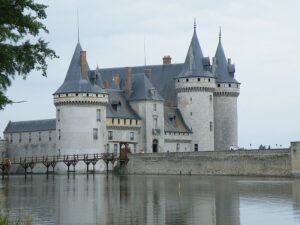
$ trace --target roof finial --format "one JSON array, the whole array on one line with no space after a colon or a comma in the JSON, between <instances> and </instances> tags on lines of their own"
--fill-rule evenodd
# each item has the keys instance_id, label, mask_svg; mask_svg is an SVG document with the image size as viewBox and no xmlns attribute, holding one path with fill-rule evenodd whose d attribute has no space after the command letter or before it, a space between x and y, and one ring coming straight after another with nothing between
<instances>
[{"instance_id":1,"label":"roof finial","mask_svg":"<svg viewBox=\"0 0 300 225\"><path fill-rule=\"evenodd\" d=\"M196 31L196 18L194 18L194 31Z\"/></svg>"},{"instance_id":2,"label":"roof finial","mask_svg":"<svg viewBox=\"0 0 300 225\"><path fill-rule=\"evenodd\" d=\"M78 39L78 44L80 42L79 33L79 12L77 7L77 31L78 29L77 33Z\"/></svg>"},{"instance_id":3,"label":"roof finial","mask_svg":"<svg viewBox=\"0 0 300 225\"><path fill-rule=\"evenodd\" d=\"M221 25L219 28L219 42L221 42L221 35L222 37L221 32Z\"/></svg>"}]
</instances>

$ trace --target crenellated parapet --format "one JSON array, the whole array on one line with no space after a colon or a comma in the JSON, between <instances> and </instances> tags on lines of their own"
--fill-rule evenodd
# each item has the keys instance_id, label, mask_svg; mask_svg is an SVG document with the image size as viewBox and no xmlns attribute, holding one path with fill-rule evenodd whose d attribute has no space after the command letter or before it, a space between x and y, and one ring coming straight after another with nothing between
<instances>
[{"instance_id":1,"label":"crenellated parapet","mask_svg":"<svg viewBox=\"0 0 300 225\"><path fill-rule=\"evenodd\" d=\"M215 79L210 77L190 77L188 78L179 78L175 80L175 87L178 93L181 92L214 92L214 91L216 87Z\"/></svg>"},{"instance_id":2,"label":"crenellated parapet","mask_svg":"<svg viewBox=\"0 0 300 225\"><path fill-rule=\"evenodd\" d=\"M217 84L217 86L215 90L214 91L214 96L219 96L238 97L240 93L240 84L236 83L220 83L222 84Z\"/></svg>"},{"instance_id":3,"label":"crenellated parapet","mask_svg":"<svg viewBox=\"0 0 300 225\"><path fill-rule=\"evenodd\" d=\"M54 94L54 104L55 106L64 105L78 105L82 104L89 105L106 105L108 102L108 95L104 93L103 94L91 93L66 93L62 94Z\"/></svg>"}]
</instances>

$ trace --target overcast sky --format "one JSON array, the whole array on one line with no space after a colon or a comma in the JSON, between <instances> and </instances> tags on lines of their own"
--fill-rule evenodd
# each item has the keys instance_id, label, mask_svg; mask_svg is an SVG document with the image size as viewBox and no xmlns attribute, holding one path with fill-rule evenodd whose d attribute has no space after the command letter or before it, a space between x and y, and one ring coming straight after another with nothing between
<instances>
[{"instance_id":1,"label":"overcast sky","mask_svg":"<svg viewBox=\"0 0 300 225\"><path fill-rule=\"evenodd\" d=\"M78 7L80 22L80 41L82 46L87 52L87 57L90 67L94 69L98 63L101 68L121 66L134 66L144 64L144 37L146 41L147 64L161 64L163 55L171 55L173 63L180 63L184 61L193 32L193 19L197 18L197 33L204 55L210 57L214 56L218 41L218 28L222 26L222 42L227 57L232 59L236 66L236 79L241 82L241 93L238 99L239 145L243 147L256 146L260 144L275 146L289 146L290 141L300 141L300 100L299 95L300 85L300 16L299 12L300 1L296 0L242 0L218 0L213 1L191 0L180 1L168 0L135 1L131 0L108 1L64 0L40 1L49 6L47 10L48 18L44 21L51 34L43 35L61 58L49 61L48 78L43 77L37 72L31 72L27 80L16 78L7 93L10 98L16 101L25 100L29 102L7 106L0 114L0 131L3 131L9 120L14 121L55 118L55 111L52 95L64 80L77 40L77 25L76 12Z\"/></svg>"}]
</instances>

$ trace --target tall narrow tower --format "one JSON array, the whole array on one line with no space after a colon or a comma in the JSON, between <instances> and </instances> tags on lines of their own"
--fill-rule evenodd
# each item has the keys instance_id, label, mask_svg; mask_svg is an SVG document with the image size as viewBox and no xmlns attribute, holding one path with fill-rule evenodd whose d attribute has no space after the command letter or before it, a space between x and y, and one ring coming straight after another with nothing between
<instances>
[{"instance_id":1,"label":"tall narrow tower","mask_svg":"<svg viewBox=\"0 0 300 225\"><path fill-rule=\"evenodd\" d=\"M204 57L200 46L196 32L196 26L194 26L194 32L182 71L175 79L175 87L177 91L178 102L177 103L178 107L182 114L185 121L193 133L192 138L192 149L195 151L203 151L214 150L214 133L213 129L214 125L213 96L215 85L215 79L211 72L211 67L209 57Z\"/></svg>"},{"instance_id":2,"label":"tall narrow tower","mask_svg":"<svg viewBox=\"0 0 300 225\"><path fill-rule=\"evenodd\" d=\"M238 146L238 126L237 103L237 98L239 95L239 88L240 84L234 77L235 69L235 65L231 63L231 59L227 60L225 55L221 41L221 31L220 29L219 41L215 56L213 60L213 72L216 78L217 86L214 93L214 117L215 123L214 127L215 137L215 150L228 150L232 146Z\"/></svg>"},{"instance_id":3,"label":"tall narrow tower","mask_svg":"<svg viewBox=\"0 0 300 225\"><path fill-rule=\"evenodd\" d=\"M89 69L86 59L86 51L82 50L80 43L78 43L72 58L67 74L63 83L60 87L54 94L54 103L56 107L56 113L57 153L62 155L75 154L92 154L105 152L105 147L107 143L106 126L105 122L106 116L106 105L108 101L108 96L105 90L97 84L97 71L92 73Z\"/></svg>"}]
</instances>

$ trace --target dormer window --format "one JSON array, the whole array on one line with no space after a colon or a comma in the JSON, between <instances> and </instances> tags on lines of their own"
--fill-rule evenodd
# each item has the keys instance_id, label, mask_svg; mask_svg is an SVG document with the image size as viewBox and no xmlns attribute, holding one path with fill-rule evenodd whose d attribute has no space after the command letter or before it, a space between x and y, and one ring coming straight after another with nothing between
<instances>
[{"instance_id":1,"label":"dormer window","mask_svg":"<svg viewBox=\"0 0 300 225\"><path fill-rule=\"evenodd\" d=\"M113 100L112 102L111 100L111 105L114 110L119 111L121 107L121 102L117 100Z\"/></svg>"},{"instance_id":2,"label":"dormer window","mask_svg":"<svg viewBox=\"0 0 300 225\"><path fill-rule=\"evenodd\" d=\"M168 118L171 123L175 123L176 116L175 113L168 113Z\"/></svg>"},{"instance_id":3,"label":"dormer window","mask_svg":"<svg viewBox=\"0 0 300 225\"><path fill-rule=\"evenodd\" d=\"M156 90L154 88L150 88L149 91L149 92L151 96L155 95Z\"/></svg>"}]
</instances>

